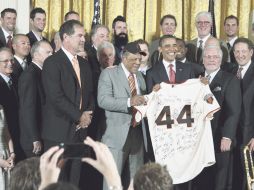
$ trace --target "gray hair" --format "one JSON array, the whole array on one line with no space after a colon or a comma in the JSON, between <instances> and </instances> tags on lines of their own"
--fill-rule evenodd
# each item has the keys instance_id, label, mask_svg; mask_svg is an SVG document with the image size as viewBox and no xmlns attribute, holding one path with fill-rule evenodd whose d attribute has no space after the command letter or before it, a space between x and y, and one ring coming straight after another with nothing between
<instances>
[{"instance_id":1,"label":"gray hair","mask_svg":"<svg viewBox=\"0 0 254 190\"><path fill-rule=\"evenodd\" d=\"M99 28L105 28L108 32L109 33L110 33L109 28L107 26L98 24L99 25L95 25L92 29L91 32L91 36L92 38L95 34L96 35L97 32Z\"/></svg>"},{"instance_id":2,"label":"gray hair","mask_svg":"<svg viewBox=\"0 0 254 190\"><path fill-rule=\"evenodd\" d=\"M209 20L212 24L213 23L211 13L206 11L202 11L200 12L196 15L195 22L197 23L199 19L199 17L204 16L206 16Z\"/></svg>"},{"instance_id":3,"label":"gray hair","mask_svg":"<svg viewBox=\"0 0 254 190\"><path fill-rule=\"evenodd\" d=\"M99 60L99 57L102 51L106 48L111 48L113 50L113 54L115 57L115 49L113 44L109 42L105 41L103 42L98 46L97 51L97 57Z\"/></svg>"},{"instance_id":4,"label":"gray hair","mask_svg":"<svg viewBox=\"0 0 254 190\"><path fill-rule=\"evenodd\" d=\"M216 45L208 45L204 47L203 56L204 57L207 50L212 49L216 49L218 52L221 59L222 59L223 53L220 46Z\"/></svg>"},{"instance_id":5,"label":"gray hair","mask_svg":"<svg viewBox=\"0 0 254 190\"><path fill-rule=\"evenodd\" d=\"M50 43L49 42L45 40L40 40L42 41L38 41L34 43L30 51L32 59L33 57L34 59L34 55L37 51L38 53L41 45L41 44L45 43L50 45Z\"/></svg>"}]
</instances>

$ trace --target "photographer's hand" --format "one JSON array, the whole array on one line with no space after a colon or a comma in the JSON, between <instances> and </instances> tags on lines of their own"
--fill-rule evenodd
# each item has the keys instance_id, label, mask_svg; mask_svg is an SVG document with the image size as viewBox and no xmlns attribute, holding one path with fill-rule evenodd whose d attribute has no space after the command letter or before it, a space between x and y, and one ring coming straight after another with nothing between
<instances>
[{"instance_id":1,"label":"photographer's hand","mask_svg":"<svg viewBox=\"0 0 254 190\"><path fill-rule=\"evenodd\" d=\"M60 150L58 146L56 146L51 148L43 154L40 158L40 164L41 180L41 184L39 188L39 190L41 190L51 183L53 183L57 182L60 173L60 169L57 165L59 158L64 151L64 150L62 147Z\"/></svg>"}]
</instances>

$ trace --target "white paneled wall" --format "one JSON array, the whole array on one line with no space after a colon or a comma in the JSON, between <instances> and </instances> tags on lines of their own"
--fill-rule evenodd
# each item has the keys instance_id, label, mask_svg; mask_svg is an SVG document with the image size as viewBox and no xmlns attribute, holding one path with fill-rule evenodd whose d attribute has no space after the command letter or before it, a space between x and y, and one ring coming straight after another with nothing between
<instances>
[{"instance_id":1,"label":"white paneled wall","mask_svg":"<svg viewBox=\"0 0 254 190\"><path fill-rule=\"evenodd\" d=\"M25 34L29 32L29 22L30 4L30 0L0 0L0 13L3 9L8 8L12 8L16 9L17 13L17 14L16 33L23 33Z\"/></svg>"}]
</instances>

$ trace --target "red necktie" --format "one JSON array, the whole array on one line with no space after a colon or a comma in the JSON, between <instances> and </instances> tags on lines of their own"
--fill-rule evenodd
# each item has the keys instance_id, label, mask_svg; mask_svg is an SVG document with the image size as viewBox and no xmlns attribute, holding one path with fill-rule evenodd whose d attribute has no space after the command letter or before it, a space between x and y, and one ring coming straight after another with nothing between
<instances>
[{"instance_id":1,"label":"red necktie","mask_svg":"<svg viewBox=\"0 0 254 190\"><path fill-rule=\"evenodd\" d=\"M137 92L135 83L135 79L133 74L131 74L128 76L129 88L130 86L131 97L133 97L137 95ZM134 128L136 123L135 120L135 115L137 111L133 106L132 111L132 119L131 123Z\"/></svg>"},{"instance_id":2,"label":"red necktie","mask_svg":"<svg viewBox=\"0 0 254 190\"><path fill-rule=\"evenodd\" d=\"M6 38L8 38L6 46L11 49L12 49L12 36L10 35Z\"/></svg>"},{"instance_id":3,"label":"red necktie","mask_svg":"<svg viewBox=\"0 0 254 190\"><path fill-rule=\"evenodd\" d=\"M171 84L175 84L175 71L173 69L174 65L172 64L170 64L169 67L170 67L169 70L169 74L170 78L169 83Z\"/></svg>"}]
</instances>

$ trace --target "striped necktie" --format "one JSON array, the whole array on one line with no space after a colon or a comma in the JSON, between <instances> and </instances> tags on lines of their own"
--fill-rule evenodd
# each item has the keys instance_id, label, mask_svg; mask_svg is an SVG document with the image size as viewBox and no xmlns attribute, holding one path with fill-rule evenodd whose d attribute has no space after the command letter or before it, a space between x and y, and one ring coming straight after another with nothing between
<instances>
[{"instance_id":1,"label":"striped necktie","mask_svg":"<svg viewBox=\"0 0 254 190\"><path fill-rule=\"evenodd\" d=\"M239 80L242 79L242 73L243 67L239 67L237 71L236 76Z\"/></svg>"},{"instance_id":2,"label":"striped necktie","mask_svg":"<svg viewBox=\"0 0 254 190\"><path fill-rule=\"evenodd\" d=\"M133 74L131 74L128 76L129 88L130 86L131 97L133 97L137 95L137 91L135 83L135 79ZM134 128L136 125L135 116L137 112L137 111L133 106L132 109L132 117L131 124Z\"/></svg>"}]
</instances>

